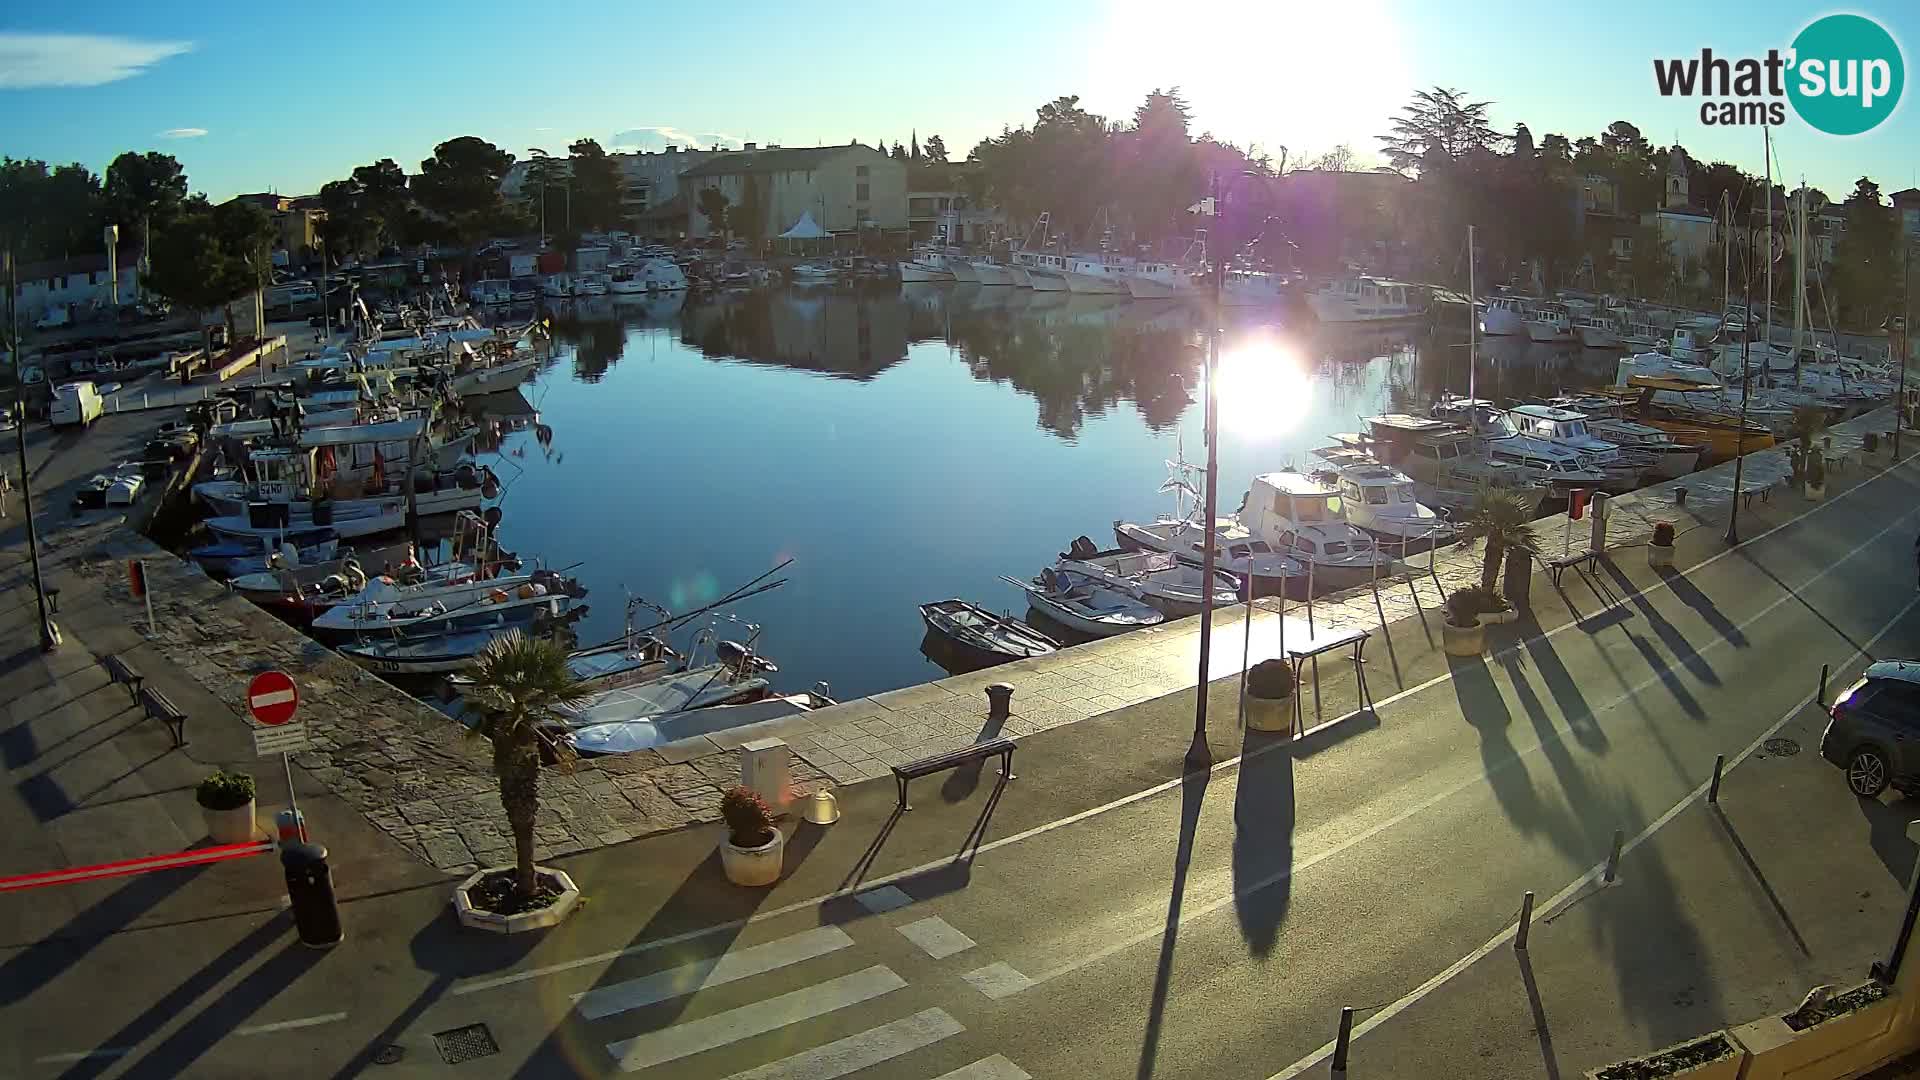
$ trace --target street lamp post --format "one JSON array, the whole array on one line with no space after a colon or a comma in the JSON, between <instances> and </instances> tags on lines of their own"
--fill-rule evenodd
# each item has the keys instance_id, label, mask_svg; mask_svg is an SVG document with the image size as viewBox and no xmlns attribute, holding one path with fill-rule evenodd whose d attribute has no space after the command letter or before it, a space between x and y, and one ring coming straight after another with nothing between
<instances>
[{"instance_id":1,"label":"street lamp post","mask_svg":"<svg viewBox=\"0 0 1920 1080\"><path fill-rule=\"evenodd\" d=\"M1740 544L1737 523L1744 464L1744 442L1748 420L1749 362L1751 331L1755 320L1751 308L1752 262L1754 257L1753 230L1749 228L1749 256L1745 270L1744 287L1744 303L1748 312L1743 322L1741 357L1741 404L1736 435L1736 463L1734 494L1730 504L1729 524L1724 539L1729 546Z\"/></svg>"},{"instance_id":2,"label":"street lamp post","mask_svg":"<svg viewBox=\"0 0 1920 1080\"><path fill-rule=\"evenodd\" d=\"M1194 735L1186 759L1189 771L1199 771L1212 763L1206 728L1213 605L1213 585L1216 574L1218 455L1217 379L1224 263L1218 253L1210 251L1212 290L1208 347L1205 360L1203 418L1206 452L1203 510L1202 600ZM1211 177L1210 192L1216 232L1222 209L1218 172Z\"/></svg>"},{"instance_id":3,"label":"street lamp post","mask_svg":"<svg viewBox=\"0 0 1920 1080\"><path fill-rule=\"evenodd\" d=\"M1890 345L1897 351L1899 368L1895 421L1892 437L1892 461L1897 464L1900 454L1902 432L1906 424L1906 410L1905 388L1907 367L1910 359L1907 335L1910 319L1913 288L1910 269L1910 256L1915 238L1902 234L1902 267L1903 299L1901 315L1894 321L1894 332L1890 337Z\"/></svg>"},{"instance_id":4,"label":"street lamp post","mask_svg":"<svg viewBox=\"0 0 1920 1080\"><path fill-rule=\"evenodd\" d=\"M53 652L62 642L60 631L51 617L40 561L36 525L31 495L26 440L26 407L24 387L21 377L23 366L23 351L18 325L16 298L18 292L17 269L13 253L10 247L5 254L8 276L7 305L8 345L13 358L15 382L16 439L20 471L20 488L37 605L40 647L43 652Z\"/></svg>"}]
</instances>

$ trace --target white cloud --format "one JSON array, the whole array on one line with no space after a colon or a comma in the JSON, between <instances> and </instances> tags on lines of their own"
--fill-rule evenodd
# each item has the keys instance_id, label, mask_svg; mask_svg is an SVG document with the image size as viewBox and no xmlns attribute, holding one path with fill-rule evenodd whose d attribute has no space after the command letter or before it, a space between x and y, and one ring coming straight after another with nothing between
<instances>
[{"instance_id":1,"label":"white cloud","mask_svg":"<svg viewBox=\"0 0 1920 1080\"><path fill-rule=\"evenodd\" d=\"M186 139L204 137L209 133L207 129L195 127L182 127L166 130L158 133L157 137L169 139Z\"/></svg>"},{"instance_id":2,"label":"white cloud","mask_svg":"<svg viewBox=\"0 0 1920 1080\"><path fill-rule=\"evenodd\" d=\"M705 132L689 131L669 125L651 125L632 128L615 133L610 141L610 148L661 150L668 145L676 145L685 148L707 148L716 144L737 149L743 142L738 136L722 132Z\"/></svg>"},{"instance_id":3,"label":"white cloud","mask_svg":"<svg viewBox=\"0 0 1920 1080\"><path fill-rule=\"evenodd\" d=\"M193 49L191 42L147 41L104 35L0 32L0 89L97 86L137 76L157 62Z\"/></svg>"}]
</instances>

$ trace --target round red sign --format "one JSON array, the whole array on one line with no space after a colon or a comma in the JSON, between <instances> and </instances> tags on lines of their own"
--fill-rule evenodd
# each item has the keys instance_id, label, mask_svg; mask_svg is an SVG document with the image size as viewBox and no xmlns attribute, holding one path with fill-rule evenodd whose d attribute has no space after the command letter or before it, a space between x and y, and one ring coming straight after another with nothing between
<instances>
[{"instance_id":1,"label":"round red sign","mask_svg":"<svg viewBox=\"0 0 1920 1080\"><path fill-rule=\"evenodd\" d=\"M269 670L256 675L250 682L247 693L248 706L254 719L264 726L275 726L285 724L293 718L298 706L298 691L291 677L279 670Z\"/></svg>"}]
</instances>

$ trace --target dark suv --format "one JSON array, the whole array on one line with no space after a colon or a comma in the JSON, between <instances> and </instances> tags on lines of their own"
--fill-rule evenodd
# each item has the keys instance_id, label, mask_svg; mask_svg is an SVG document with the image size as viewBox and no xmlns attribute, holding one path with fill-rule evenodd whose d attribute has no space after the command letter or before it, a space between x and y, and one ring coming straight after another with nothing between
<instances>
[{"instance_id":1,"label":"dark suv","mask_svg":"<svg viewBox=\"0 0 1920 1080\"><path fill-rule=\"evenodd\" d=\"M1890 785L1904 792L1920 791L1920 661L1883 661L1872 664L1861 679L1842 692L1833 704L1820 747L1822 757L1845 771L1848 787L1861 798L1874 798Z\"/></svg>"}]
</instances>

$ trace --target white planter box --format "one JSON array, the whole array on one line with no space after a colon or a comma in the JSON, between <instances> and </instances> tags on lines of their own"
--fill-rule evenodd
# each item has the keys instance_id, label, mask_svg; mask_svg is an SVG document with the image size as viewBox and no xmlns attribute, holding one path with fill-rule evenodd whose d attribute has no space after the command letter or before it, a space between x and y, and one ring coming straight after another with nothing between
<instances>
[{"instance_id":1,"label":"white planter box","mask_svg":"<svg viewBox=\"0 0 1920 1080\"><path fill-rule=\"evenodd\" d=\"M1479 656L1484 650L1484 628L1478 621L1473 626L1464 628L1458 627L1442 619L1443 649L1447 655L1463 657Z\"/></svg>"},{"instance_id":2,"label":"white planter box","mask_svg":"<svg viewBox=\"0 0 1920 1080\"><path fill-rule=\"evenodd\" d=\"M777 827L772 830L773 838L767 843L758 847L748 848L735 846L728 837L723 837L720 847L723 869L729 881L742 886L765 886L774 884L779 878L783 867L784 836Z\"/></svg>"},{"instance_id":3,"label":"white planter box","mask_svg":"<svg viewBox=\"0 0 1920 1080\"><path fill-rule=\"evenodd\" d=\"M1714 1060L1665 1074L1662 1080L1741 1080L1743 1067L1748 1061L1748 1053L1740 1041L1727 1031L1714 1032L1661 1049L1645 1056L1587 1071L1583 1074L1587 1080L1599 1080L1608 1070L1630 1062L1643 1064L1661 1056L1717 1036L1726 1040L1731 1052Z\"/></svg>"},{"instance_id":4,"label":"white planter box","mask_svg":"<svg viewBox=\"0 0 1920 1080\"><path fill-rule=\"evenodd\" d=\"M563 871L536 865L536 873L557 879L562 888L562 894L551 904L539 910L506 915L498 914L476 907L469 898L468 891L487 875L514 868L510 867L494 867L482 869L465 879L454 891L453 904L460 923L471 928L506 934L522 932L555 926L579 904L581 893L573 879Z\"/></svg>"},{"instance_id":5,"label":"white planter box","mask_svg":"<svg viewBox=\"0 0 1920 1080\"><path fill-rule=\"evenodd\" d=\"M215 810L202 806L201 811L210 840L216 844L231 844L248 842L256 839L256 808L254 800L249 800L244 806L225 810Z\"/></svg>"},{"instance_id":6,"label":"white planter box","mask_svg":"<svg viewBox=\"0 0 1920 1080\"><path fill-rule=\"evenodd\" d=\"M1246 698L1246 726L1251 730L1283 733L1291 730L1293 714L1293 698L1264 698L1249 694Z\"/></svg>"},{"instance_id":7,"label":"white planter box","mask_svg":"<svg viewBox=\"0 0 1920 1080\"><path fill-rule=\"evenodd\" d=\"M1743 1080L1774 1080L1778 1078L1810 1076L1852 1076L1881 1063L1889 1054L1905 1050L1907 1039L1885 1039L1903 1002L1896 990L1883 999L1797 1032L1778 1016L1771 1016L1733 1028L1732 1034L1752 1056Z\"/></svg>"},{"instance_id":8,"label":"white planter box","mask_svg":"<svg viewBox=\"0 0 1920 1080\"><path fill-rule=\"evenodd\" d=\"M1647 546L1647 559L1649 567L1660 568L1672 567L1674 562L1674 545L1657 545L1649 542Z\"/></svg>"}]
</instances>

